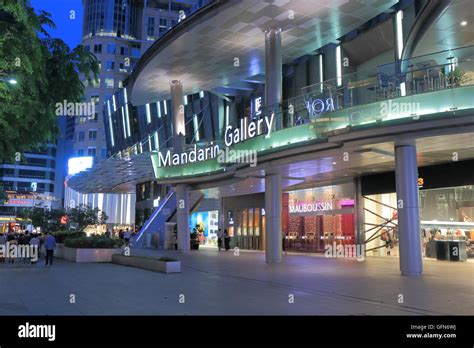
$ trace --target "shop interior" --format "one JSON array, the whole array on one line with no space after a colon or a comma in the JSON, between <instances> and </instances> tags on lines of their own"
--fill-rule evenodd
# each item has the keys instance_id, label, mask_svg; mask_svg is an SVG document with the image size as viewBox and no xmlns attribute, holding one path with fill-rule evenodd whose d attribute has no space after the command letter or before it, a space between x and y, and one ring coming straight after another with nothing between
<instances>
[{"instance_id":1,"label":"shop interior","mask_svg":"<svg viewBox=\"0 0 474 348\"><path fill-rule=\"evenodd\" d=\"M472 185L466 186L420 190L419 196L421 227L422 248L423 256L440 260L465 261L470 258L474 258L474 189ZM364 197L366 244L366 251L368 256L399 256L396 201L396 193L369 195Z\"/></svg>"}]
</instances>

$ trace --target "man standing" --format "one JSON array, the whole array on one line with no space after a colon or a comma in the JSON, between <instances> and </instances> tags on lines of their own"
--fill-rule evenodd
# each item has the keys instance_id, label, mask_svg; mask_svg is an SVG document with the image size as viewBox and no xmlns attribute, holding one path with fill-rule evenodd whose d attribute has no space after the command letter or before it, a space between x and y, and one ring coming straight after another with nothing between
<instances>
[{"instance_id":1,"label":"man standing","mask_svg":"<svg viewBox=\"0 0 474 348\"><path fill-rule=\"evenodd\" d=\"M124 241L125 239L126 246L129 246L130 238L131 238L131 234L128 228L127 228L123 235Z\"/></svg>"},{"instance_id":2,"label":"man standing","mask_svg":"<svg viewBox=\"0 0 474 348\"><path fill-rule=\"evenodd\" d=\"M46 256L46 260L45 265L48 265L48 261L50 266L52 265L53 261L54 252L56 245L55 237L50 234L48 233L50 232L46 232L45 243Z\"/></svg>"}]
</instances>

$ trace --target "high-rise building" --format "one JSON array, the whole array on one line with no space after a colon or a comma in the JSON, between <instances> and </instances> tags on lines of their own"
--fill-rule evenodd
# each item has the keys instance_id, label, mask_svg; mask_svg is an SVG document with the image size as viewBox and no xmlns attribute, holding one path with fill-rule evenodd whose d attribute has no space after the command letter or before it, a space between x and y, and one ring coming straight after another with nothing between
<instances>
[{"instance_id":1,"label":"high-rise building","mask_svg":"<svg viewBox=\"0 0 474 348\"><path fill-rule=\"evenodd\" d=\"M199 5L199 1L185 0L83 0L84 9L82 46L97 57L100 69L99 80L91 85L86 83L85 101L95 103L95 112L93 117L74 117L69 119L66 132L68 139L72 140L73 147L71 152L73 157L93 157L94 164L101 162L112 154L107 152L105 132L103 118L103 105L106 100L112 99L114 91L123 87L123 82L131 72L139 58L154 41L159 38ZM65 207L81 204L89 204L105 211L109 217L109 222L115 224L130 225L134 223L134 208L135 198L134 193L123 195L115 195L111 194L106 197L96 194L83 195L70 189L66 189ZM122 202L127 205L122 207Z\"/></svg>"},{"instance_id":2,"label":"high-rise building","mask_svg":"<svg viewBox=\"0 0 474 348\"><path fill-rule=\"evenodd\" d=\"M8 228L12 229L20 220L16 219L19 209L37 207L45 209L55 208L60 206L60 197L63 195L57 191L61 189L62 183L56 175L57 161L57 146L54 144L48 144L34 152L26 152L22 154L18 153L16 157L17 161L13 163L0 163L0 184L8 195L8 199L4 202L0 202L0 232L5 232Z\"/></svg>"}]
</instances>

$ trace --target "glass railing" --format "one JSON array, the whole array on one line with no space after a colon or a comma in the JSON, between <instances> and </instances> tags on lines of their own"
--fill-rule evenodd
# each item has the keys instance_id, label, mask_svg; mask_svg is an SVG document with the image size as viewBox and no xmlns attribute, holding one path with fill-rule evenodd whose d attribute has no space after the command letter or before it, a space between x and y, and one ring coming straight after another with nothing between
<instances>
[{"instance_id":1,"label":"glass railing","mask_svg":"<svg viewBox=\"0 0 474 348\"><path fill-rule=\"evenodd\" d=\"M454 110L464 106L471 108L471 103L462 103L458 106L458 101L450 91L456 88L474 85L474 45L453 50L444 51L379 66L377 68L365 71L359 71L337 78L302 88L301 95L287 100L278 105L269 106L264 109L260 116L253 115L251 118L257 119L273 112L276 118L280 118L280 122L275 122L286 128L308 123L316 123L322 133L340 128L389 119L420 115L436 112ZM432 108L433 98L441 98L444 100L438 108ZM360 106L370 109L370 117L361 117L364 113ZM428 96L429 92L446 92L434 95ZM409 98L414 96L421 96L418 98Z\"/></svg>"}]
</instances>

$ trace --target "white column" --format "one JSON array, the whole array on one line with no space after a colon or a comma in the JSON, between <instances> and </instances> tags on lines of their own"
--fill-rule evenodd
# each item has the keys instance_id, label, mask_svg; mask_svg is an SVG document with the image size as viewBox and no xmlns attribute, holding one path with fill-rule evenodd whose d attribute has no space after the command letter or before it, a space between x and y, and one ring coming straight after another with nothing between
<instances>
[{"instance_id":1,"label":"white column","mask_svg":"<svg viewBox=\"0 0 474 348\"><path fill-rule=\"evenodd\" d=\"M265 245L265 254L267 262L281 262L282 258L282 190L281 175L273 174L265 176L265 214L266 218Z\"/></svg>"},{"instance_id":2,"label":"white column","mask_svg":"<svg viewBox=\"0 0 474 348\"><path fill-rule=\"evenodd\" d=\"M361 188L361 179L361 177L354 178L354 200L355 234L355 243L358 249L355 250L360 250L364 252L364 258L365 256L365 246L366 248L365 239L365 230L364 217L365 213L364 208L364 199L362 195Z\"/></svg>"},{"instance_id":3,"label":"white column","mask_svg":"<svg viewBox=\"0 0 474 348\"><path fill-rule=\"evenodd\" d=\"M189 219L189 190L187 185L183 184L177 184L174 189L176 193L177 215L177 222L178 244L178 250L184 251L188 251L190 248L190 242Z\"/></svg>"},{"instance_id":4,"label":"white column","mask_svg":"<svg viewBox=\"0 0 474 348\"><path fill-rule=\"evenodd\" d=\"M170 85L171 103L173 122L173 142L174 152L177 153L183 151L185 144L185 119L184 114L183 91L183 83L179 80L173 80Z\"/></svg>"},{"instance_id":5,"label":"white column","mask_svg":"<svg viewBox=\"0 0 474 348\"><path fill-rule=\"evenodd\" d=\"M423 270L422 259L421 233L420 228L419 206L418 187L418 175L416 153L416 143L411 142L399 142L395 144L395 164L397 203L398 211L398 224L400 263L401 274L409 276L417 276L421 275Z\"/></svg>"},{"instance_id":6,"label":"white column","mask_svg":"<svg viewBox=\"0 0 474 348\"><path fill-rule=\"evenodd\" d=\"M281 35L281 28L272 28L265 31L265 107L275 107L275 119L274 121L275 129L278 130L282 128L282 116L280 112L281 109L276 106L282 102L282 58ZM266 113L270 113L269 109Z\"/></svg>"}]
</instances>

